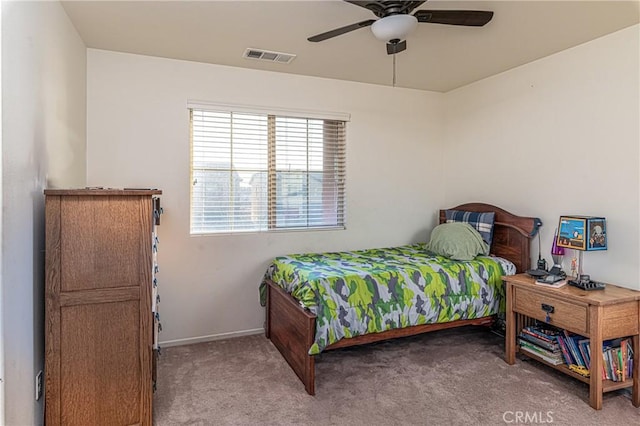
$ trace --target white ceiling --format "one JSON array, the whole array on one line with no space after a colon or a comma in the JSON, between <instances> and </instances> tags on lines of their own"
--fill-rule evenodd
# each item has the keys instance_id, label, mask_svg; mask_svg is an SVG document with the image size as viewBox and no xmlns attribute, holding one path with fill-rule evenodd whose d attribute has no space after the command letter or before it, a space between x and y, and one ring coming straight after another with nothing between
<instances>
[{"instance_id":1,"label":"white ceiling","mask_svg":"<svg viewBox=\"0 0 640 426\"><path fill-rule=\"evenodd\" d=\"M385 44L374 37L369 28L364 28L318 43L307 42L307 37L356 22L376 18L369 10L341 1L256 1L63 1L63 7L88 47L193 61L386 85L392 84L392 56L386 55ZM418 9L466 9L495 11L493 20L483 27L463 27L423 23L407 38L408 50L397 55L397 86L445 92L640 22L640 1L485 1L429 0ZM242 58L242 54L247 47L297 54L297 58L289 64L270 63Z\"/></svg>"}]
</instances>

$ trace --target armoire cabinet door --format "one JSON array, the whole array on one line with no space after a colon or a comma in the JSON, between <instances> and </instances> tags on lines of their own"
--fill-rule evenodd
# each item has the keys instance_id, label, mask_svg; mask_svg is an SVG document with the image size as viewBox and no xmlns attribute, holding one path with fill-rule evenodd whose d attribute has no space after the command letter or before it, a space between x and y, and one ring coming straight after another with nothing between
<instances>
[{"instance_id":1,"label":"armoire cabinet door","mask_svg":"<svg viewBox=\"0 0 640 426\"><path fill-rule=\"evenodd\" d=\"M47 425L152 425L152 371L153 319L151 306L152 266L152 237L154 222L153 197L161 191L93 190L46 190L46 234L45 415Z\"/></svg>"}]
</instances>

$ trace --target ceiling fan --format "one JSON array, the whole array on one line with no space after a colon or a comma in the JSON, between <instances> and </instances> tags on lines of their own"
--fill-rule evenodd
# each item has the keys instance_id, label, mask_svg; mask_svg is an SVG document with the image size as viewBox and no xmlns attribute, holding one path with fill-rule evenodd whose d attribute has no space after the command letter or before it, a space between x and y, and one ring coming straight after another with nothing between
<instances>
[{"instance_id":1,"label":"ceiling fan","mask_svg":"<svg viewBox=\"0 0 640 426\"><path fill-rule=\"evenodd\" d=\"M352 31L361 28L370 26L376 38L387 42L387 54L395 54L406 50L406 36L420 23L430 23L465 26L483 26L493 18L493 11L451 10L418 10L414 14L410 14L413 10L422 5L426 1L359 1L343 0L349 3L365 8L373 12L380 19L370 19L325 32L308 38L312 42L320 42Z\"/></svg>"}]
</instances>

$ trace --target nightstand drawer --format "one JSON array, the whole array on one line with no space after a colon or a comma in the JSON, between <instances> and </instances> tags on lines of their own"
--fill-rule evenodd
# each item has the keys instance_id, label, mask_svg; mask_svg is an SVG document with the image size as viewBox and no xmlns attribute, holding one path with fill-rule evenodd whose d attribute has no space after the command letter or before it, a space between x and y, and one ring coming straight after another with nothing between
<instances>
[{"instance_id":1,"label":"nightstand drawer","mask_svg":"<svg viewBox=\"0 0 640 426\"><path fill-rule=\"evenodd\" d=\"M543 308L549 309L552 308L553 312L548 314L550 319L549 324L586 336L588 333L588 317L587 306L583 305L572 304L557 298L520 288L514 288L514 305L513 310L535 319L546 322L547 317L547 313Z\"/></svg>"}]
</instances>

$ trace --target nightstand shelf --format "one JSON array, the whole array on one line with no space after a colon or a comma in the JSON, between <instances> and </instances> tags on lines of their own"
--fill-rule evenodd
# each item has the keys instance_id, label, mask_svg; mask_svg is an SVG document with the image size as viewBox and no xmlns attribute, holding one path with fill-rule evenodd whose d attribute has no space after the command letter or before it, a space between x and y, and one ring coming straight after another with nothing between
<instances>
[{"instance_id":1,"label":"nightstand shelf","mask_svg":"<svg viewBox=\"0 0 640 426\"><path fill-rule=\"evenodd\" d=\"M507 300L505 348L505 361L509 364L514 364L516 352L549 366L589 385L590 395L589 404L596 409L602 409L602 393L632 387L632 402L635 407L640 407L640 380L639 376L640 350L640 292L631 290L608 284L605 290L588 292L571 286L552 288L536 285L534 279L525 274L503 277L506 287ZM571 370L565 365L552 365L539 357L519 350L516 339L522 328L536 321L547 322L552 325L589 338L592 348L602 348L603 340L625 337L632 337L633 359L633 377L623 381L616 382L602 379L603 357L592 357L590 377L584 377Z\"/></svg>"},{"instance_id":2,"label":"nightstand shelf","mask_svg":"<svg viewBox=\"0 0 640 426\"><path fill-rule=\"evenodd\" d=\"M561 372L572 377L589 385L590 381L590 377L585 377L569 369L566 364L556 365L551 364L536 355L517 350L518 352L527 357L535 360ZM611 380L602 380L602 392L604 393L618 390L628 388L633 386L633 379L629 379L619 382L615 382Z\"/></svg>"}]
</instances>

